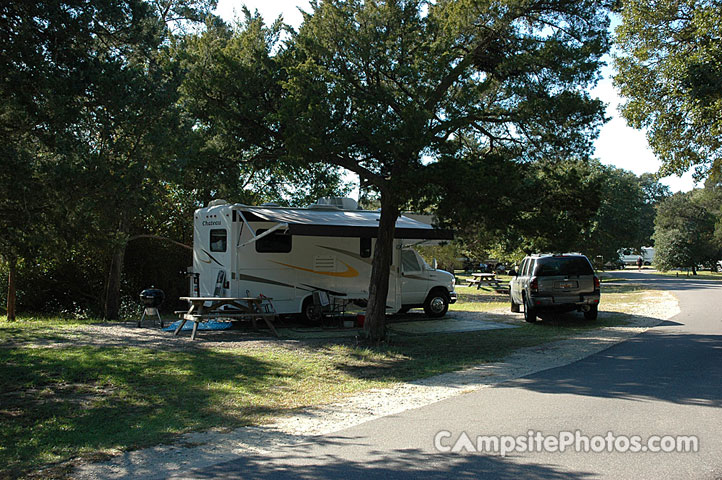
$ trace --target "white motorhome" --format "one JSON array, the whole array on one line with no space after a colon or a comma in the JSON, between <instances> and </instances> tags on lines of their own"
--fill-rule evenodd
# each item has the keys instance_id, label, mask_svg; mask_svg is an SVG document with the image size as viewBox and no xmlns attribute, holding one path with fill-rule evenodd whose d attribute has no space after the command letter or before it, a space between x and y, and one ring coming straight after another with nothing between
<instances>
[{"instance_id":1,"label":"white motorhome","mask_svg":"<svg viewBox=\"0 0 722 480\"><path fill-rule=\"evenodd\" d=\"M651 265L653 262L655 254L655 249L652 247L641 247L641 256L637 251L633 249L621 249L619 252L621 262L625 265L630 266L628 265L636 266L638 258L642 256L644 266L645 265Z\"/></svg>"},{"instance_id":2,"label":"white motorhome","mask_svg":"<svg viewBox=\"0 0 722 480\"><path fill-rule=\"evenodd\" d=\"M359 210L352 199L327 199L324 203L305 208L291 208L272 205L250 206L215 200L206 207L195 211L191 296L243 297L263 295L271 299L278 314L301 314L311 319L314 291L321 291L333 296L352 300L361 306L368 298L372 258L377 235L380 212ZM434 228L430 225L401 215L397 220L387 302L387 313L404 312L411 308L423 307L429 316L441 318L456 299L455 280L452 274L428 265L410 245L421 241L451 239L451 232Z\"/></svg>"}]
</instances>

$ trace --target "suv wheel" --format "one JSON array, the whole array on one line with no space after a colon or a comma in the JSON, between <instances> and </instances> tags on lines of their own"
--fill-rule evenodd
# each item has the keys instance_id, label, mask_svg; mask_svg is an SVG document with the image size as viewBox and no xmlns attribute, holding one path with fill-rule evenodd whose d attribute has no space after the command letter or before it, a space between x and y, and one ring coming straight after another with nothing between
<instances>
[{"instance_id":1,"label":"suv wheel","mask_svg":"<svg viewBox=\"0 0 722 480\"><path fill-rule=\"evenodd\" d=\"M449 295L438 290L430 293L424 304L424 310L427 316L433 318L438 318L442 317L447 313L449 306Z\"/></svg>"},{"instance_id":2,"label":"suv wheel","mask_svg":"<svg viewBox=\"0 0 722 480\"><path fill-rule=\"evenodd\" d=\"M524 318L526 322L533 323L536 321L537 315L536 310L530 305L530 301L525 296L524 303Z\"/></svg>"},{"instance_id":3,"label":"suv wheel","mask_svg":"<svg viewBox=\"0 0 722 480\"><path fill-rule=\"evenodd\" d=\"M598 305L592 305L589 310L584 312L584 318L588 320L596 320L598 316Z\"/></svg>"}]
</instances>

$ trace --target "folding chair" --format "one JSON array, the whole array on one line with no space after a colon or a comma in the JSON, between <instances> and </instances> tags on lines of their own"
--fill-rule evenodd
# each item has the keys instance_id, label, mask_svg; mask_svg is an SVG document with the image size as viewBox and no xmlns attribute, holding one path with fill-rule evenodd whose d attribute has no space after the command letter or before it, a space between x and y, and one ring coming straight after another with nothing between
<instances>
[{"instance_id":1,"label":"folding chair","mask_svg":"<svg viewBox=\"0 0 722 480\"><path fill-rule=\"evenodd\" d=\"M314 315L318 317L322 324L326 323L325 320L329 320L329 324L335 321L339 321L345 312L345 304L341 302L337 303L331 300L327 292L321 291L313 291Z\"/></svg>"}]
</instances>

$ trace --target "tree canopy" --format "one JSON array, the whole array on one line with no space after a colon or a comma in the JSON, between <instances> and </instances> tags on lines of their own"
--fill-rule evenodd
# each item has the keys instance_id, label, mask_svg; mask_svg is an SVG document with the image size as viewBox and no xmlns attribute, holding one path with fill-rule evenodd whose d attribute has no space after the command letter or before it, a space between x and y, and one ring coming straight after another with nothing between
<instances>
[{"instance_id":1,"label":"tree canopy","mask_svg":"<svg viewBox=\"0 0 722 480\"><path fill-rule=\"evenodd\" d=\"M683 173L693 167L698 177L704 177L709 170L722 168L722 40L720 29L722 22L722 2L718 0L668 0L653 2L642 0L622 0L621 5L622 23L616 31L617 54L615 60L618 72L614 80L626 102L622 108L622 114L633 127L646 129L649 143L655 154L663 163L661 170L662 175Z\"/></svg>"},{"instance_id":2,"label":"tree canopy","mask_svg":"<svg viewBox=\"0 0 722 480\"><path fill-rule=\"evenodd\" d=\"M711 192L699 189L690 192L674 194L660 204L655 222L655 264L664 271L673 268L685 268L691 270L695 273L699 265L710 265L715 266L721 257L720 243L715 239L715 225L718 218L715 211L719 209L719 198L714 202L710 197Z\"/></svg>"}]
</instances>

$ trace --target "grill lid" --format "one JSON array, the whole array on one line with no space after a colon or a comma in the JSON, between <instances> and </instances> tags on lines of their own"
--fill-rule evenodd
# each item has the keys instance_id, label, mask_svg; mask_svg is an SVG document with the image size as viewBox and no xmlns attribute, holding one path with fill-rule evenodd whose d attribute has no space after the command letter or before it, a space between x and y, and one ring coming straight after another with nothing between
<instances>
[{"instance_id":1,"label":"grill lid","mask_svg":"<svg viewBox=\"0 0 722 480\"><path fill-rule=\"evenodd\" d=\"M143 290L140 294L140 300L143 305L147 307L159 307L164 300L165 296L162 290L151 287L151 288Z\"/></svg>"}]
</instances>

